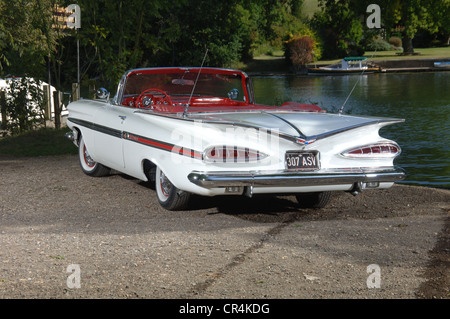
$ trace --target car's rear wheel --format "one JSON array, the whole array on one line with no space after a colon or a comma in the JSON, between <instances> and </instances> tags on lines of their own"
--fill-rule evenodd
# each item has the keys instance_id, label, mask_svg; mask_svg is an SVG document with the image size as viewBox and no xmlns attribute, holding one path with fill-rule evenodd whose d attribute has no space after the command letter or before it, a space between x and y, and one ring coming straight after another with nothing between
<instances>
[{"instance_id":1,"label":"car's rear wheel","mask_svg":"<svg viewBox=\"0 0 450 319\"><path fill-rule=\"evenodd\" d=\"M103 165L94 161L91 157L88 151L84 142L83 137L80 137L79 146L79 161L83 172L87 175L95 177L99 177L107 175L110 173L110 169Z\"/></svg>"},{"instance_id":2,"label":"car's rear wheel","mask_svg":"<svg viewBox=\"0 0 450 319\"><path fill-rule=\"evenodd\" d=\"M315 192L313 193L305 193L297 194L296 197L300 207L303 208L322 208L326 206L329 202L331 198L331 192Z\"/></svg>"},{"instance_id":3,"label":"car's rear wheel","mask_svg":"<svg viewBox=\"0 0 450 319\"><path fill-rule=\"evenodd\" d=\"M168 210L181 210L186 208L188 204L190 196L190 193L181 190L174 186L172 183L164 173L159 167L156 168L155 185L156 191L159 203L164 208Z\"/></svg>"}]
</instances>

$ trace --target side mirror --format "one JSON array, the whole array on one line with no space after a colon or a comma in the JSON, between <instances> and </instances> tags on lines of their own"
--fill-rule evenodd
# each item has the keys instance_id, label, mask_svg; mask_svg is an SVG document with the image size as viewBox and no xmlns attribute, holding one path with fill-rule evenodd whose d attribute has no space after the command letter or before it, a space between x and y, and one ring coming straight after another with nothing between
<instances>
[{"instance_id":1,"label":"side mirror","mask_svg":"<svg viewBox=\"0 0 450 319\"><path fill-rule=\"evenodd\" d=\"M108 91L104 88L101 88L97 90L96 95L97 99L103 99L108 100L110 95L110 92Z\"/></svg>"}]
</instances>

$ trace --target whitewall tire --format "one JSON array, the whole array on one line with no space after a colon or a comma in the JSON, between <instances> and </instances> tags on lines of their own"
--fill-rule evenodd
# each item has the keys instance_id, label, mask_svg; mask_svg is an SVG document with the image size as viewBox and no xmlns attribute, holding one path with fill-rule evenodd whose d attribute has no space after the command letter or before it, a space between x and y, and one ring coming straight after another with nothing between
<instances>
[{"instance_id":1,"label":"whitewall tire","mask_svg":"<svg viewBox=\"0 0 450 319\"><path fill-rule=\"evenodd\" d=\"M79 160L82 170L85 174L90 176L99 177L107 175L110 173L110 169L101 164L94 161L91 157L88 151L84 142L83 137L80 137L79 146Z\"/></svg>"},{"instance_id":2,"label":"whitewall tire","mask_svg":"<svg viewBox=\"0 0 450 319\"><path fill-rule=\"evenodd\" d=\"M181 190L175 187L160 168L158 166L156 169L155 183L155 187L159 203L164 208L168 210L181 210L186 208L189 201L190 193Z\"/></svg>"}]
</instances>

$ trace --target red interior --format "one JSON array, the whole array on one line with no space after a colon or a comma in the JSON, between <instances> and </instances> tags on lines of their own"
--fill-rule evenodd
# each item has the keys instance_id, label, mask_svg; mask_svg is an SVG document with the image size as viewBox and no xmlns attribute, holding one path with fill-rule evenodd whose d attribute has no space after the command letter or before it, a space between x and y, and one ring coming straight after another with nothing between
<instances>
[{"instance_id":1,"label":"red interior","mask_svg":"<svg viewBox=\"0 0 450 319\"><path fill-rule=\"evenodd\" d=\"M188 112L207 112L230 111L274 110L298 111L313 112L325 112L321 108L315 105L308 105L295 102L287 102L279 106L274 106L260 105L231 99L222 97L202 96L192 96L190 99L190 94L170 95L172 105L165 103L158 104L164 97L164 95L153 94L153 99L154 103L150 108L156 112L175 113L185 112L185 106L189 104ZM192 84L200 70L202 75L212 77L220 84L227 81L227 76L234 81L241 83L239 89L245 97L245 101L251 100L249 97L250 86L248 84L248 78L246 74L236 70L209 68L205 68L201 69L197 68L150 68L148 69L140 69L131 71L127 77L133 79L133 85L138 86L142 85L138 80L140 76L145 80L145 75L161 74L161 85L153 88L157 88L167 93L163 84L165 75L175 74L179 74L181 78L185 80L190 79ZM133 94L127 96L122 99L122 105L130 107L138 107L137 104L138 95ZM166 88L171 85L166 79ZM219 82L215 77L219 78L224 81ZM134 90L140 93L140 88ZM203 86L204 89L208 87Z\"/></svg>"},{"instance_id":2,"label":"red interior","mask_svg":"<svg viewBox=\"0 0 450 319\"><path fill-rule=\"evenodd\" d=\"M271 106L267 105L251 104L243 102L239 102L228 99L221 99L221 101L216 101L212 102L204 101L206 99L199 97L192 97L189 108L188 107L189 112L209 112L232 111L251 111L264 110L269 111L277 110L292 111L315 112L327 112L316 105L308 104L302 104L295 102L287 102L279 106ZM154 104L152 110L157 112L172 113L179 113L184 112L186 103L188 103L189 97L185 98L182 100L178 97L176 98L172 97L173 105L163 104ZM137 97L130 97L123 100L123 105L131 107L135 107Z\"/></svg>"}]
</instances>

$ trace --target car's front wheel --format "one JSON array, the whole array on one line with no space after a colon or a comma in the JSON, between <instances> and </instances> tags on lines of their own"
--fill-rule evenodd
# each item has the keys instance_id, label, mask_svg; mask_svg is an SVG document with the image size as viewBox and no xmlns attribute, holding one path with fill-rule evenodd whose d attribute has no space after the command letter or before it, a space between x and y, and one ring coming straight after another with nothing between
<instances>
[{"instance_id":1,"label":"car's front wheel","mask_svg":"<svg viewBox=\"0 0 450 319\"><path fill-rule=\"evenodd\" d=\"M91 157L88 151L84 142L83 137L80 137L79 146L79 161L83 172L87 175L95 177L99 177L107 175L110 173L110 169L103 165L94 161Z\"/></svg>"},{"instance_id":2,"label":"car's front wheel","mask_svg":"<svg viewBox=\"0 0 450 319\"><path fill-rule=\"evenodd\" d=\"M303 208L324 208L329 202L331 198L331 192L327 191L328 192L323 192L305 193L297 194L296 197L300 207Z\"/></svg>"},{"instance_id":3,"label":"car's front wheel","mask_svg":"<svg viewBox=\"0 0 450 319\"><path fill-rule=\"evenodd\" d=\"M159 203L164 208L168 210L181 210L186 208L190 197L190 193L181 190L174 186L172 183L164 173L158 166L156 169L155 183L155 187Z\"/></svg>"}]
</instances>

